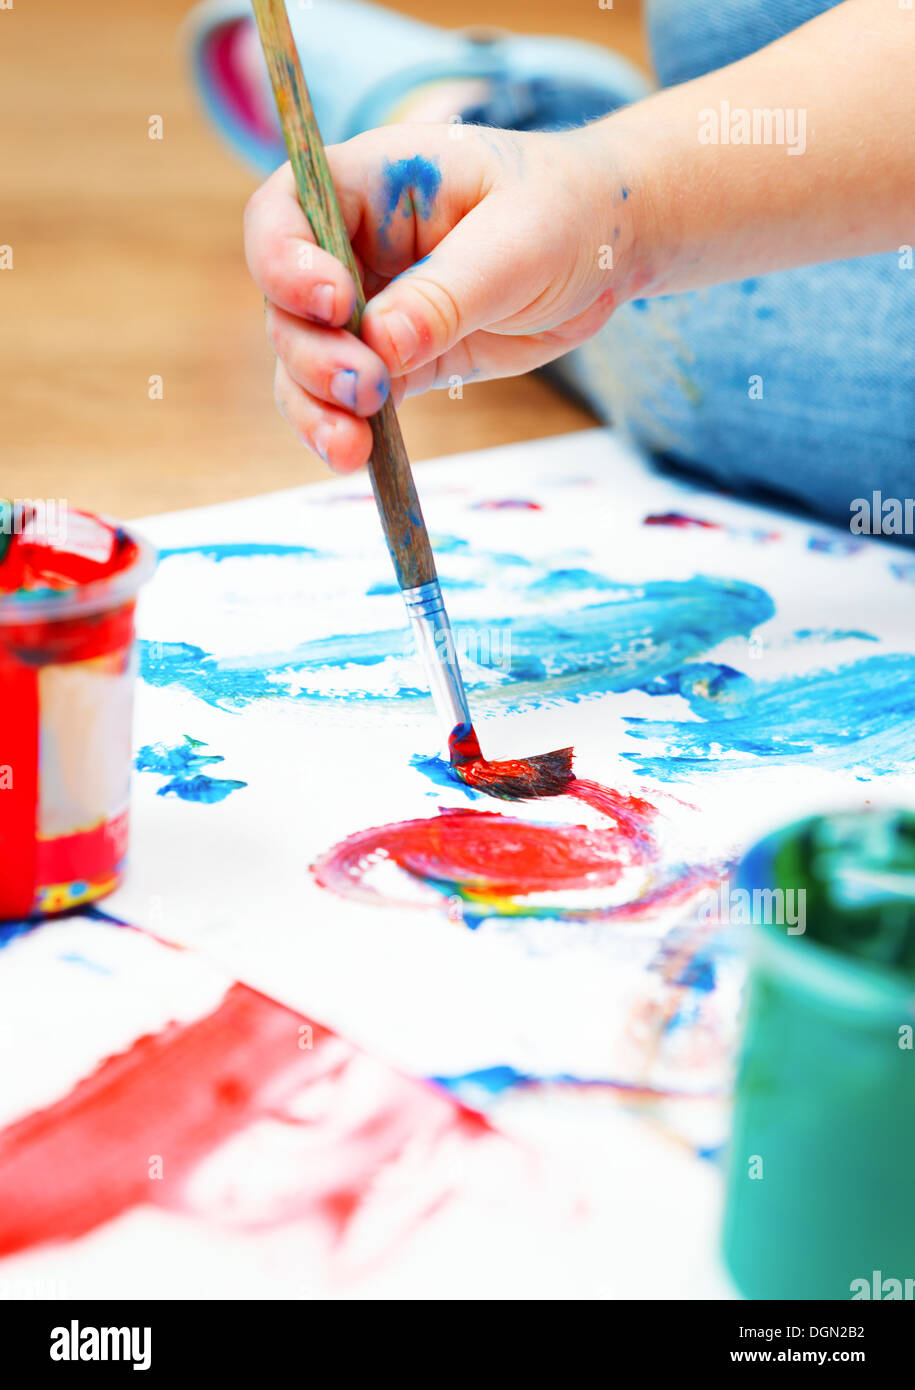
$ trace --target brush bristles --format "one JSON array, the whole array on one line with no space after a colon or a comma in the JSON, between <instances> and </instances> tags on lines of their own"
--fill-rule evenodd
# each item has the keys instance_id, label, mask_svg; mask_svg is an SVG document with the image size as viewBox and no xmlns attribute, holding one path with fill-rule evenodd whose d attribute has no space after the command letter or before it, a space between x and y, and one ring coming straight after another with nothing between
<instances>
[{"instance_id":1,"label":"brush bristles","mask_svg":"<svg viewBox=\"0 0 915 1390\"><path fill-rule=\"evenodd\" d=\"M572 768L573 749L569 747L524 759L490 762L482 758L464 763L453 763L453 771L467 786L501 799L512 800L536 799L564 794L574 779Z\"/></svg>"}]
</instances>

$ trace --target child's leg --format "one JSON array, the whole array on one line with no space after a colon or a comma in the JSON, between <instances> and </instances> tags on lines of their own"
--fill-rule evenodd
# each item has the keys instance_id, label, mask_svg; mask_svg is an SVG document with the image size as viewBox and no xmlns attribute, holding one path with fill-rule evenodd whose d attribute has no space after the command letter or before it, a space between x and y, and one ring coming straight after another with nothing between
<instances>
[{"instance_id":1,"label":"child's leg","mask_svg":"<svg viewBox=\"0 0 915 1390\"><path fill-rule=\"evenodd\" d=\"M852 500L881 489L886 497L913 496L915 487L915 272L899 268L906 259L895 254L804 268L688 294L639 301L621 308L595 337L549 369L648 452L666 462L685 466L731 488L772 492L847 526Z\"/></svg>"},{"instance_id":2,"label":"child's leg","mask_svg":"<svg viewBox=\"0 0 915 1390\"><path fill-rule=\"evenodd\" d=\"M772 42L837 4L840 0L645 0L645 21L653 63L660 86L672 86L735 62Z\"/></svg>"},{"instance_id":3,"label":"child's leg","mask_svg":"<svg viewBox=\"0 0 915 1390\"><path fill-rule=\"evenodd\" d=\"M731 487L771 491L847 525L853 499L881 489L886 497L907 497L915 492L915 285L911 252L902 252L798 269L689 294L656 298L622 307L594 338L548 370L656 457L693 469ZM823 0L647 0L655 66L662 83L684 80L737 59L831 6Z\"/></svg>"}]
</instances>

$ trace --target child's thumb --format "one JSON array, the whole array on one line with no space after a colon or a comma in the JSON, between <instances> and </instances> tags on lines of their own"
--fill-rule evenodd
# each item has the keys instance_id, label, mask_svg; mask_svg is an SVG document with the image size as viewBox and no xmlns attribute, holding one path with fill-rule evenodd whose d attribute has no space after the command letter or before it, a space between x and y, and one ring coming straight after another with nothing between
<instances>
[{"instance_id":1,"label":"child's thumb","mask_svg":"<svg viewBox=\"0 0 915 1390\"><path fill-rule=\"evenodd\" d=\"M491 204L478 206L465 216L427 257L399 276L369 302L362 323L362 337L382 357L394 376L413 370L437 358L469 334L508 315L518 307L518 258L506 245L505 223Z\"/></svg>"}]
</instances>

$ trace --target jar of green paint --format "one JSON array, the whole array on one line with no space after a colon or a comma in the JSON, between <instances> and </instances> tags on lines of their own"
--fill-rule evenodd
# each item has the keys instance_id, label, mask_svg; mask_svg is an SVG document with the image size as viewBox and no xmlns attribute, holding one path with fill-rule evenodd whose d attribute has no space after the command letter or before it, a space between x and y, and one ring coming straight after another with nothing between
<instances>
[{"instance_id":1,"label":"jar of green paint","mask_svg":"<svg viewBox=\"0 0 915 1390\"><path fill-rule=\"evenodd\" d=\"M753 905L751 965L730 1152L724 1235L724 1257L741 1294L753 1299L913 1298L915 1286L915 814L872 810L813 818L766 837L745 857L737 878Z\"/></svg>"}]
</instances>

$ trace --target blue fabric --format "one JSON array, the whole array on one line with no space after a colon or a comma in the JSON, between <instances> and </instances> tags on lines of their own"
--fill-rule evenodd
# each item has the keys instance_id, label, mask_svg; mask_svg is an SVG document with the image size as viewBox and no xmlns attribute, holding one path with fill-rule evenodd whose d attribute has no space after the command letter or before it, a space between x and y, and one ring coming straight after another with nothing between
<instances>
[{"instance_id":1,"label":"blue fabric","mask_svg":"<svg viewBox=\"0 0 915 1390\"><path fill-rule=\"evenodd\" d=\"M889 498L915 494L915 275L910 256L894 253L795 269L688 294L657 298L623 306L594 338L556 365L553 375L656 458L707 476L729 488L770 495L809 508L847 527L852 500L880 489ZM647 16L656 70L664 82L685 80L738 59L828 8L821 0L648 0Z\"/></svg>"},{"instance_id":2,"label":"blue fabric","mask_svg":"<svg viewBox=\"0 0 915 1390\"><path fill-rule=\"evenodd\" d=\"M754 52L834 6L839 0L645 0L646 29L655 70L660 86L671 86L730 64Z\"/></svg>"},{"instance_id":3,"label":"blue fabric","mask_svg":"<svg viewBox=\"0 0 915 1390\"><path fill-rule=\"evenodd\" d=\"M518 131L551 131L575 127L601 118L633 98L617 88L589 86L582 83L558 82L549 78L536 78L517 82L506 78L492 82L492 89L486 101L462 111L462 119L468 123Z\"/></svg>"}]
</instances>

